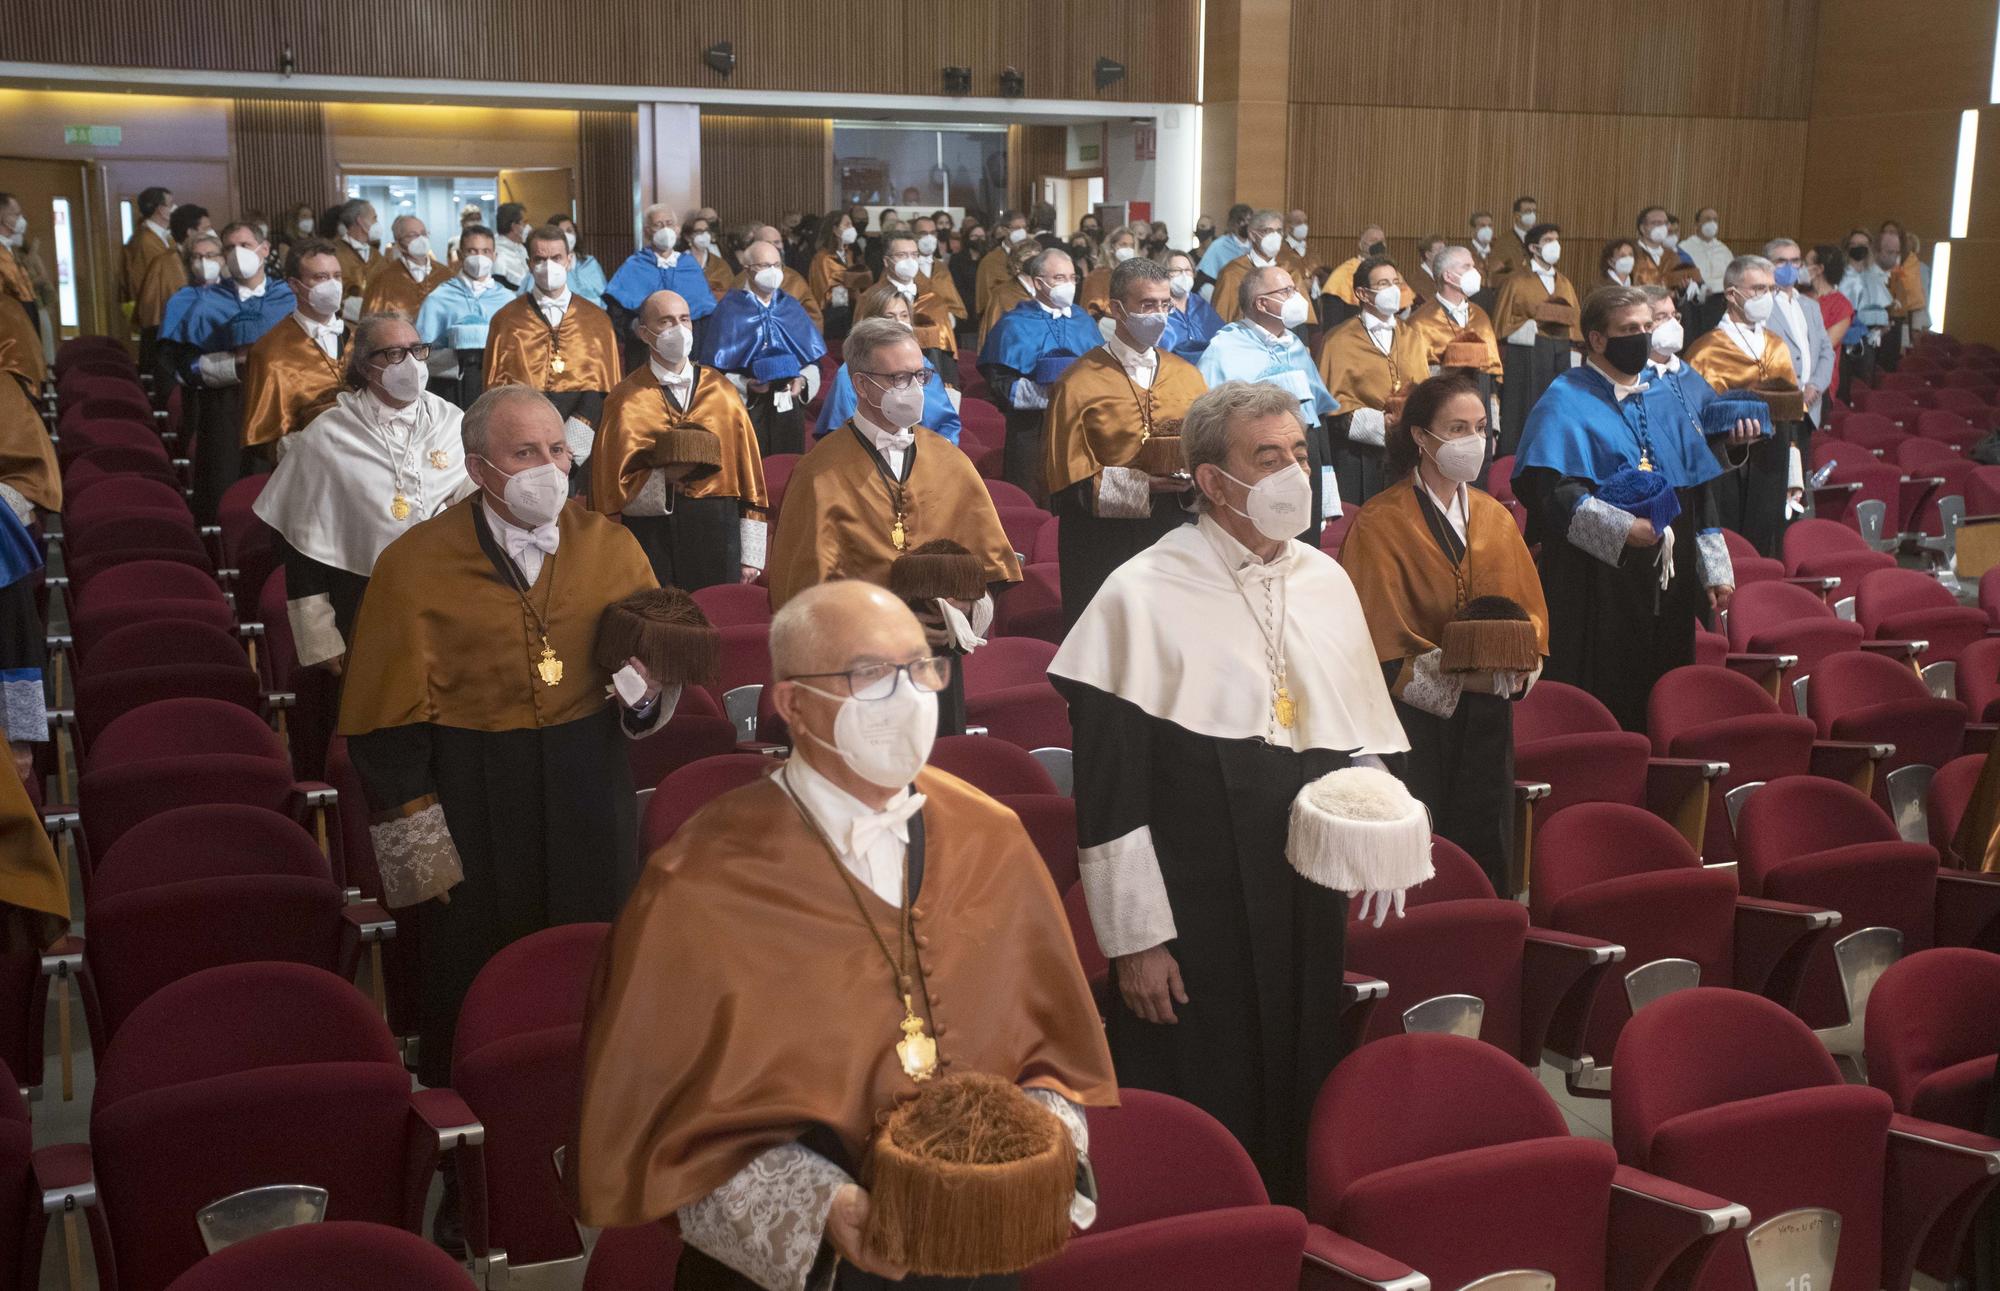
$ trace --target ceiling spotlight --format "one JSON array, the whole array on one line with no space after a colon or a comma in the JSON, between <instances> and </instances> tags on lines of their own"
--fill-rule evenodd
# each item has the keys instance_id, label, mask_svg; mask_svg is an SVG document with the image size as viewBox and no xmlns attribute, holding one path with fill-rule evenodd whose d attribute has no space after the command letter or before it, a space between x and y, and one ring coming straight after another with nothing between
<instances>
[{"instance_id":1,"label":"ceiling spotlight","mask_svg":"<svg viewBox=\"0 0 2000 1291\"><path fill-rule=\"evenodd\" d=\"M724 77L731 76L737 61L731 42L723 41L710 46L703 54L703 60L709 68Z\"/></svg>"}]
</instances>

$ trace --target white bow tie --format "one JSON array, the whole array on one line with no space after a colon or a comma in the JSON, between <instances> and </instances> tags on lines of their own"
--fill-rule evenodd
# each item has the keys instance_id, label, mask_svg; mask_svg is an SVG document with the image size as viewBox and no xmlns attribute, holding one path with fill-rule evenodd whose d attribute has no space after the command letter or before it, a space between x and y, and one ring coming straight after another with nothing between
<instances>
[{"instance_id":1,"label":"white bow tie","mask_svg":"<svg viewBox=\"0 0 2000 1291\"><path fill-rule=\"evenodd\" d=\"M905 801L882 811L857 817L850 826L849 849L855 857L864 857L875 842L882 838L892 837L898 842L907 844L909 837L908 820L922 809L927 799L924 794L912 793Z\"/></svg>"},{"instance_id":2,"label":"white bow tie","mask_svg":"<svg viewBox=\"0 0 2000 1291\"><path fill-rule=\"evenodd\" d=\"M527 531L510 529L506 536L506 545L509 557L517 560L532 545L545 554L554 554L558 545L558 525L551 523L535 530Z\"/></svg>"},{"instance_id":3,"label":"white bow tie","mask_svg":"<svg viewBox=\"0 0 2000 1291\"><path fill-rule=\"evenodd\" d=\"M880 434L874 440L877 450L882 453L907 451L914 444L914 430L897 433Z\"/></svg>"}]
</instances>

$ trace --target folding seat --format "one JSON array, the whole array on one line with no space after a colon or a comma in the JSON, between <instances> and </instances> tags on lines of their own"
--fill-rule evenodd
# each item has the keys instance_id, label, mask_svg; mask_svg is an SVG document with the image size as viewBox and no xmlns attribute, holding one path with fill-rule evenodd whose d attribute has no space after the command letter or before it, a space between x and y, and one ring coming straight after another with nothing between
<instances>
[{"instance_id":1,"label":"folding seat","mask_svg":"<svg viewBox=\"0 0 2000 1291\"><path fill-rule=\"evenodd\" d=\"M1874 549L1849 526L1821 519L1802 519L1788 526L1784 538L1784 559L1792 577L1834 577L1843 580L1838 596L1852 595L1860 577L1875 570L1896 567L1895 558L1888 553Z\"/></svg>"},{"instance_id":2,"label":"folding seat","mask_svg":"<svg viewBox=\"0 0 2000 1291\"><path fill-rule=\"evenodd\" d=\"M1735 858L1728 801L1738 788L1788 775L1806 774L1814 768L1817 729L1809 718L1781 713L1779 702L1753 680L1729 669L1691 665L1667 671L1655 684L1648 697L1648 732L1655 755L1728 764L1711 788L1705 827L1699 846L1701 859L1714 864ZM1857 756L1841 757L1838 773L1852 774L1871 767L1865 749Z\"/></svg>"},{"instance_id":3,"label":"folding seat","mask_svg":"<svg viewBox=\"0 0 2000 1291\"><path fill-rule=\"evenodd\" d=\"M1047 670L1058 649L1053 643L1023 638L1005 638L991 641L960 661L967 697L1004 688L1047 682Z\"/></svg>"},{"instance_id":4,"label":"folding seat","mask_svg":"<svg viewBox=\"0 0 2000 1291\"><path fill-rule=\"evenodd\" d=\"M1813 1277L1815 1291L1907 1291L1920 1260L1927 1274L1951 1268L1973 1209L2000 1178L2000 1141L1896 1114L1889 1094L1845 1083L1831 1056L1804 1023L1776 1004L1741 991L1698 989L1675 993L1641 1011L1624 1031L1615 1061L1624 1074L1613 1091L1614 1136L1620 1161L1683 1185L1730 1197L1749 1208L1752 1226L1744 1235L1728 1234L1699 1282L1703 1291L1752 1291L1751 1250L1786 1239L1767 1225L1801 1223L1838 1237L1833 1255L1776 1273L1775 1286L1787 1276ZM1837 1228L1821 1215L1796 1215L1801 1210L1826 1209L1837 1215Z\"/></svg>"},{"instance_id":5,"label":"folding seat","mask_svg":"<svg viewBox=\"0 0 2000 1291\"><path fill-rule=\"evenodd\" d=\"M1060 519L1051 515L1037 531L1033 550L1028 553L1031 562L1041 564L1054 564L1059 561L1059 547Z\"/></svg>"},{"instance_id":6,"label":"folding seat","mask_svg":"<svg viewBox=\"0 0 2000 1291\"><path fill-rule=\"evenodd\" d=\"M1956 836L1984 766L1986 754L1968 754L1952 760L1936 771L1926 794L1926 818L1930 842L1946 867L1980 869L1983 858L1961 856L1956 849Z\"/></svg>"},{"instance_id":7,"label":"folding seat","mask_svg":"<svg viewBox=\"0 0 2000 1291\"><path fill-rule=\"evenodd\" d=\"M267 809L234 805L197 805L172 809L138 823L97 860L89 895L89 934L84 943L81 985L94 1051L101 1054L136 1008L162 988L195 972L225 964L274 961L311 965L351 979L364 942L393 937L395 924L374 902L347 903L324 854L300 825Z\"/></svg>"},{"instance_id":8,"label":"folding seat","mask_svg":"<svg viewBox=\"0 0 2000 1291\"><path fill-rule=\"evenodd\" d=\"M171 468L169 454L150 423L149 417L138 419L77 419L62 428L57 454L59 464L65 469L82 454L95 449L114 446L128 448L145 454L163 468Z\"/></svg>"},{"instance_id":9,"label":"folding seat","mask_svg":"<svg viewBox=\"0 0 2000 1291\"><path fill-rule=\"evenodd\" d=\"M168 560L190 565L213 576L216 570L211 554L197 531L181 520L150 516L111 519L93 527L88 535L65 542L65 567L72 589L79 593L87 589L94 577L105 569L137 560Z\"/></svg>"},{"instance_id":10,"label":"folding seat","mask_svg":"<svg viewBox=\"0 0 2000 1291\"><path fill-rule=\"evenodd\" d=\"M1941 379L1941 388L1991 392L2000 391L2000 380L1988 369L1966 367L1951 370L1944 373Z\"/></svg>"},{"instance_id":11,"label":"folding seat","mask_svg":"<svg viewBox=\"0 0 2000 1291\"><path fill-rule=\"evenodd\" d=\"M634 786L641 790L651 789L672 771L696 761L737 751L740 733L711 694L701 686L683 686L676 709L661 728L647 738L625 741Z\"/></svg>"},{"instance_id":12,"label":"folding seat","mask_svg":"<svg viewBox=\"0 0 2000 1291\"><path fill-rule=\"evenodd\" d=\"M1940 392L1938 406L1924 410L1919 416L1917 425L1918 439L1899 446L1899 463L1910 470L1915 464L1902 457L1913 445L1940 448L1955 455L1968 471L1974 463L1962 455L1988 433L1985 424L1993 410L1963 391ZM1975 410L1968 412L1964 400L1969 398ZM1945 395L1957 396L1948 403L1942 401ZM1934 459L1942 465L1945 459Z\"/></svg>"},{"instance_id":13,"label":"folding seat","mask_svg":"<svg viewBox=\"0 0 2000 1291\"><path fill-rule=\"evenodd\" d=\"M1071 748L1072 737L1067 704L1051 684L1042 682L983 690L974 695L968 686L966 717L968 729L982 728L993 738L1009 741L1030 750ZM1029 642L1031 638L1000 638L995 644L1010 641Z\"/></svg>"},{"instance_id":14,"label":"folding seat","mask_svg":"<svg viewBox=\"0 0 2000 1291\"><path fill-rule=\"evenodd\" d=\"M1960 604L1954 594L1932 576L1920 570L1896 568L1872 571L1861 578L1856 594L1856 617L1870 637L1880 640L1925 640L1928 644L1918 657L1921 666L1957 659L1964 647L1985 637L1990 627L1982 610Z\"/></svg>"},{"instance_id":15,"label":"folding seat","mask_svg":"<svg viewBox=\"0 0 2000 1291\"><path fill-rule=\"evenodd\" d=\"M648 856L669 841L678 828L716 797L775 771L778 765L772 758L753 753L732 753L703 759L679 768L661 780L646 805L641 825L641 851Z\"/></svg>"},{"instance_id":16,"label":"folding seat","mask_svg":"<svg viewBox=\"0 0 2000 1291\"><path fill-rule=\"evenodd\" d=\"M1905 370L1901 370L1894 372L1885 372L1878 375L1874 388L1879 390L1912 392L1928 390L1928 384L1922 376Z\"/></svg>"},{"instance_id":17,"label":"folding seat","mask_svg":"<svg viewBox=\"0 0 2000 1291\"><path fill-rule=\"evenodd\" d=\"M79 667L74 684L78 743L86 753L110 723L130 712L163 700L198 697L232 703L261 716L267 703L260 679L234 636L210 624L177 619L131 622L104 635Z\"/></svg>"},{"instance_id":18,"label":"folding seat","mask_svg":"<svg viewBox=\"0 0 2000 1291\"><path fill-rule=\"evenodd\" d=\"M1921 407L1908 391L1881 389L1870 389L1864 386L1856 386L1852 392L1854 405L1858 412L1885 417L1901 428L1912 426Z\"/></svg>"},{"instance_id":19,"label":"folding seat","mask_svg":"<svg viewBox=\"0 0 2000 1291\"><path fill-rule=\"evenodd\" d=\"M752 584L729 583L697 589L691 595L713 625L719 627L752 624L768 624L773 616L768 589Z\"/></svg>"},{"instance_id":20,"label":"folding seat","mask_svg":"<svg viewBox=\"0 0 2000 1291\"><path fill-rule=\"evenodd\" d=\"M1036 536L1044 523L1050 518L1048 512L1030 503L1023 505L1000 505L996 507L996 514L1017 556L1024 556L1034 548ZM998 480L987 480L987 484L1013 488Z\"/></svg>"},{"instance_id":21,"label":"folding seat","mask_svg":"<svg viewBox=\"0 0 2000 1291\"><path fill-rule=\"evenodd\" d=\"M1551 819L1542 834L1528 911L1535 924L1557 932L1617 942L1625 947L1624 969L1603 978L1590 1008L1582 1049L1588 1060L1566 1071L1573 1092L1600 1095L1611 1082L1608 1068L1620 1034L1634 1013L1667 993L1701 984L1762 993L1791 1008L1805 968L1840 921L1839 914L1815 907L1743 896L1728 868L1706 868L1678 832L1644 811L1617 803L1582 804Z\"/></svg>"},{"instance_id":22,"label":"folding seat","mask_svg":"<svg viewBox=\"0 0 2000 1291\"><path fill-rule=\"evenodd\" d=\"M1030 638L1059 644L1064 632L1059 569L1054 563L1024 565L1022 582L1008 588L997 597L990 638L1015 637Z\"/></svg>"},{"instance_id":23,"label":"folding seat","mask_svg":"<svg viewBox=\"0 0 2000 1291\"><path fill-rule=\"evenodd\" d=\"M65 503L73 502L101 483L111 479L129 477L144 478L179 490L181 480L171 467L159 463L154 456L140 449L115 446L89 450L72 462L63 472Z\"/></svg>"},{"instance_id":24,"label":"folding seat","mask_svg":"<svg viewBox=\"0 0 2000 1291\"><path fill-rule=\"evenodd\" d=\"M1226 1286L1235 1291L1290 1291L1300 1285L1301 1260L1308 1250L1308 1224L1297 1210L1271 1205L1257 1170L1236 1140L1206 1113L1169 1095L1123 1088L1118 1108L1088 1108L1092 1164L1100 1189L1097 1218L1090 1230L1072 1238L1064 1253L1026 1273L1023 1291L1197 1291Z\"/></svg>"},{"instance_id":25,"label":"folding seat","mask_svg":"<svg viewBox=\"0 0 2000 1291\"><path fill-rule=\"evenodd\" d=\"M675 1269L683 1248L677 1233L665 1222L647 1225L603 1230L597 1237L584 1276L581 1291L674 1291Z\"/></svg>"},{"instance_id":26,"label":"folding seat","mask_svg":"<svg viewBox=\"0 0 2000 1291\"><path fill-rule=\"evenodd\" d=\"M1904 433L1890 417L1862 409L1857 403L1857 410L1843 418L1839 428L1839 437L1866 449L1892 450L1895 444L1905 437Z\"/></svg>"},{"instance_id":27,"label":"folding seat","mask_svg":"<svg viewBox=\"0 0 2000 1291\"><path fill-rule=\"evenodd\" d=\"M584 922L533 933L496 954L478 973L461 1007L453 1041L452 1086L486 1130L487 1205L483 1215L467 1214L467 1237L478 1285L495 1287L538 1279L566 1279L572 1287L588 1256L587 1245L565 1202L556 1157L571 1133L567 1117L551 1111L576 1108L581 1098L582 1031L591 975L610 925Z\"/></svg>"},{"instance_id":28,"label":"folding seat","mask_svg":"<svg viewBox=\"0 0 2000 1291\"><path fill-rule=\"evenodd\" d=\"M1707 666L1726 667L1730 653L1728 636L1710 630L1697 621L1695 634L1694 663Z\"/></svg>"},{"instance_id":29,"label":"folding seat","mask_svg":"<svg viewBox=\"0 0 2000 1291\"><path fill-rule=\"evenodd\" d=\"M772 680L769 646L770 628L767 622L721 626L720 663L718 682L711 690L722 705L725 715L735 724L741 739L754 738L754 719L760 697Z\"/></svg>"},{"instance_id":30,"label":"folding seat","mask_svg":"<svg viewBox=\"0 0 2000 1291\"><path fill-rule=\"evenodd\" d=\"M1625 952L1618 944L1530 926L1528 912L1517 902L1499 898L1479 865L1448 839L1432 838L1433 878L1409 890L1405 916L1380 925L1351 917L1347 929L1347 966L1387 983L1389 990L1373 1014L1365 1039L1371 1041L1404 1032L1448 1031L1486 1041L1531 1067L1542 1062L1545 1050L1573 1061L1582 1058L1586 1024L1598 981Z\"/></svg>"},{"instance_id":31,"label":"folding seat","mask_svg":"<svg viewBox=\"0 0 2000 1291\"><path fill-rule=\"evenodd\" d=\"M1808 712L1825 738L1896 746L1883 764L1873 795L1904 825L1919 819L1924 791L1936 769L1966 752L1967 708L1957 700L1937 698L1909 665L1874 653L1855 651L1829 657L1818 666L1808 693Z\"/></svg>"},{"instance_id":32,"label":"folding seat","mask_svg":"<svg viewBox=\"0 0 2000 1291\"><path fill-rule=\"evenodd\" d=\"M226 490L218 506L217 521L217 541L221 567L236 571L233 582L238 588L261 589L272 572L280 566L276 532L253 512L252 505L272 477L268 472L245 476Z\"/></svg>"},{"instance_id":33,"label":"folding seat","mask_svg":"<svg viewBox=\"0 0 2000 1291\"><path fill-rule=\"evenodd\" d=\"M115 379L87 384L80 381L71 387L76 397L61 399L61 409L58 419L58 434L66 434L71 427L90 422L122 420L150 428L153 421L153 411L143 390L128 381ZM59 382L59 398L63 391Z\"/></svg>"},{"instance_id":34,"label":"folding seat","mask_svg":"<svg viewBox=\"0 0 2000 1291\"><path fill-rule=\"evenodd\" d=\"M62 1190L72 1161L87 1159L87 1149L77 1145L53 1145L36 1151L30 1110L11 1073L0 1073L0 1145L0 1284L12 1291L30 1291L42 1285L41 1272L43 1247L50 1220L44 1209L44 1189ZM74 1212L66 1213L64 1223L80 1223L82 1216ZM87 1198L79 1200L83 1207L92 1204Z\"/></svg>"},{"instance_id":35,"label":"folding seat","mask_svg":"<svg viewBox=\"0 0 2000 1291\"><path fill-rule=\"evenodd\" d=\"M1028 492L1006 481L988 480L984 484L996 510L1015 509L1041 510ZM1044 517L1048 514L1044 509Z\"/></svg>"},{"instance_id":36,"label":"folding seat","mask_svg":"<svg viewBox=\"0 0 2000 1291\"><path fill-rule=\"evenodd\" d=\"M764 457L762 461L767 493L770 503L768 518L774 529L779 516L783 495L791 474L801 459L803 454L772 454Z\"/></svg>"},{"instance_id":37,"label":"folding seat","mask_svg":"<svg viewBox=\"0 0 2000 1291\"><path fill-rule=\"evenodd\" d=\"M1732 564L1737 586L1741 587L1750 583L1783 579L1788 576L1784 563L1780 560L1759 554L1754 546L1733 530L1723 529L1723 534Z\"/></svg>"},{"instance_id":38,"label":"folding seat","mask_svg":"<svg viewBox=\"0 0 2000 1291\"><path fill-rule=\"evenodd\" d=\"M483 1209L482 1128L451 1089L413 1090L395 1042L381 1018L356 988L321 969L296 964L246 963L208 969L161 989L133 1013L101 1060L89 1134L99 1198L92 1236L101 1285L121 1291L159 1291L219 1245L314 1217L388 1225L414 1232L421 1222L428 1182L443 1151L454 1151L468 1206Z\"/></svg>"},{"instance_id":39,"label":"folding seat","mask_svg":"<svg viewBox=\"0 0 2000 1291\"><path fill-rule=\"evenodd\" d=\"M1569 1135L1560 1108L1531 1072L1487 1045L1451 1035L1405 1035L1364 1046L1335 1067L1314 1107L1308 1141L1308 1216L1314 1223L1302 1286L1404 1286L1410 1270L1437 1288L1464 1288L1494 1274L1533 1270L1569 1291L1650 1287L1672 1269L1677 1286L1694 1279L1723 1235L1748 1218L1740 1205L1620 1165L1611 1144ZM1404 1278L1383 1277L1393 1269L1352 1269L1341 1279L1324 1279L1315 1259L1322 1229L1405 1270Z\"/></svg>"},{"instance_id":40,"label":"folding seat","mask_svg":"<svg viewBox=\"0 0 2000 1291\"><path fill-rule=\"evenodd\" d=\"M1898 1113L1970 1131L1982 1131L1986 1125L2000 1043L2000 955L1966 948L1935 948L1904 957L1884 971L1869 999L1866 1052L1870 1084L1890 1095Z\"/></svg>"},{"instance_id":41,"label":"folding seat","mask_svg":"<svg viewBox=\"0 0 2000 1291\"><path fill-rule=\"evenodd\" d=\"M1811 678L1824 660L1864 648L1864 629L1856 622L1840 618L1821 597L1791 582L1764 582L1739 588L1731 602L1727 626L1731 646L1737 651L1794 656L1797 662L1789 675L1789 687L1779 696L1782 709L1788 712L1803 712ZM1885 648L1880 642L1872 648Z\"/></svg>"},{"instance_id":42,"label":"folding seat","mask_svg":"<svg viewBox=\"0 0 2000 1291\"><path fill-rule=\"evenodd\" d=\"M1937 390L1934 395L1935 411L1955 414L1973 426L1975 430L1990 424L1994 406L1980 391L1992 393L1997 387L1983 386L1978 389L1946 386ZM1925 424L1920 416L1920 434Z\"/></svg>"},{"instance_id":43,"label":"folding seat","mask_svg":"<svg viewBox=\"0 0 2000 1291\"><path fill-rule=\"evenodd\" d=\"M200 1261L172 1282L169 1291L262 1291L282 1285L289 1291L343 1291L347 1288L370 1286L407 1291L463 1291L467 1283L463 1266L428 1241L407 1232L377 1224L336 1222L299 1225L270 1232L231 1246Z\"/></svg>"},{"instance_id":44,"label":"folding seat","mask_svg":"<svg viewBox=\"0 0 2000 1291\"><path fill-rule=\"evenodd\" d=\"M148 515L183 520L188 528L194 529L193 518L179 489L146 474L112 478L66 503L63 514L65 537L70 538L84 534L92 524L121 515Z\"/></svg>"},{"instance_id":45,"label":"folding seat","mask_svg":"<svg viewBox=\"0 0 2000 1291\"><path fill-rule=\"evenodd\" d=\"M1927 412L1924 417L1950 416L1959 425L1949 428L1944 443L1930 436L1905 442L1896 451L1897 464L1915 481L1926 478L1938 480L1929 499L1918 508L1907 527L1908 531L1938 538L1963 519L1966 483L1977 464L1964 456L1954 445L1965 435L1975 440L1980 434L1951 414Z\"/></svg>"},{"instance_id":46,"label":"folding seat","mask_svg":"<svg viewBox=\"0 0 2000 1291\"><path fill-rule=\"evenodd\" d=\"M1064 793L1040 760L1018 744L986 735L944 736L935 743L928 765L955 775L1016 812L1047 865L1058 891L1065 891L1079 877L1075 801Z\"/></svg>"}]
</instances>

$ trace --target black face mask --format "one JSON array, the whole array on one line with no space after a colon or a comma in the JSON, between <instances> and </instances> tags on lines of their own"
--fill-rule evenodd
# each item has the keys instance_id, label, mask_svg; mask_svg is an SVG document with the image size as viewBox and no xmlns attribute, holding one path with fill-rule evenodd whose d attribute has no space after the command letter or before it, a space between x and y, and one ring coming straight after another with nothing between
<instances>
[{"instance_id":1,"label":"black face mask","mask_svg":"<svg viewBox=\"0 0 2000 1291\"><path fill-rule=\"evenodd\" d=\"M1198 225L1196 231L1196 236L1199 238L1211 237L1214 232L1213 226L1209 225Z\"/></svg>"},{"instance_id":2,"label":"black face mask","mask_svg":"<svg viewBox=\"0 0 2000 1291\"><path fill-rule=\"evenodd\" d=\"M1613 369L1627 376L1636 376L1644 367L1648 360L1651 346L1651 336L1649 332L1640 332L1624 336L1607 338L1604 359Z\"/></svg>"},{"instance_id":3,"label":"black face mask","mask_svg":"<svg viewBox=\"0 0 2000 1291\"><path fill-rule=\"evenodd\" d=\"M1848 258L1853 261L1859 263L1867 260L1870 254L1867 245L1858 245L1848 248Z\"/></svg>"},{"instance_id":4,"label":"black face mask","mask_svg":"<svg viewBox=\"0 0 2000 1291\"><path fill-rule=\"evenodd\" d=\"M1386 246L1385 242L1379 240L1368 245L1367 252L1370 257L1378 257L1386 254Z\"/></svg>"}]
</instances>

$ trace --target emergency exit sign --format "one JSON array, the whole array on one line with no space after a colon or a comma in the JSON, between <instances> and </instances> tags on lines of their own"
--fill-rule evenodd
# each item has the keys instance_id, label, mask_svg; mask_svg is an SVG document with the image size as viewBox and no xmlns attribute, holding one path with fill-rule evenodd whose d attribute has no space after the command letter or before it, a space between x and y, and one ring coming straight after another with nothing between
<instances>
[{"instance_id":1,"label":"emergency exit sign","mask_svg":"<svg viewBox=\"0 0 2000 1291\"><path fill-rule=\"evenodd\" d=\"M118 126L65 126L64 131L64 145L78 145L94 147L116 147L122 143L122 127Z\"/></svg>"}]
</instances>

